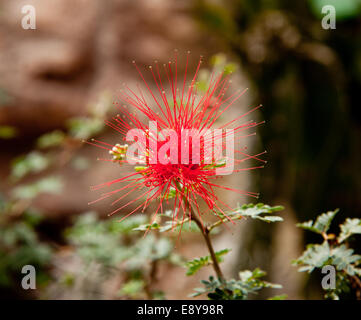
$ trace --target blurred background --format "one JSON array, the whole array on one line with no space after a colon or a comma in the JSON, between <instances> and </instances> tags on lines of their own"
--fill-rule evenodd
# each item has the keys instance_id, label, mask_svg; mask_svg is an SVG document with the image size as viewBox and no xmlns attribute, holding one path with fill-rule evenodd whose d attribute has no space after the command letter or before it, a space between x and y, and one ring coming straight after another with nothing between
<instances>
[{"instance_id":1,"label":"blurred background","mask_svg":"<svg viewBox=\"0 0 361 320\"><path fill-rule=\"evenodd\" d=\"M272 205L284 205L283 222L273 226L248 221L214 236L215 246L233 249L224 264L226 275L232 275L243 269L261 268L268 273L267 280L281 284L289 299L317 299L322 297L319 278L304 276L290 262L300 255L306 243L315 239L295 227L296 223L315 218L321 212L341 208L335 226L348 217L361 217L361 116L359 99L361 90L361 0L306 0L294 2L283 0L107 0L0 0L0 293L0 297L74 299L92 298L101 299L161 298L184 299L212 270L204 269L194 277L186 277L182 264L183 259L207 254L200 235L191 232L183 234L181 243L174 248L174 237L135 234L130 230L147 220L147 215L137 215L121 226L105 216L110 212L109 204L101 202L88 206L98 196L88 187L119 177L123 169L106 162L97 162L95 158L104 156L99 149L83 144L81 140L96 137L117 144L118 135L103 124L115 112L113 104L124 81L131 87L140 82L131 60L143 67L155 61L167 62L177 48L181 62L186 58L184 52L191 51L190 66L194 68L202 54L205 62L200 77L207 78L213 68L233 70L231 90L250 88L223 121L234 118L261 103L265 106L255 116L267 124L257 128L257 138L248 139L247 144L256 154L266 149L268 164L264 169L229 178L236 185L261 194L259 201ZM26 264L36 265L38 271L37 290L22 290L21 285L21 267ZM36 9L36 29L23 29L21 24L24 14L21 10L27 3ZM333 5L336 10L336 29L323 29L321 22L325 15L321 12L324 5ZM249 199L227 194L222 195L232 204L254 202Z\"/></svg>"}]
</instances>

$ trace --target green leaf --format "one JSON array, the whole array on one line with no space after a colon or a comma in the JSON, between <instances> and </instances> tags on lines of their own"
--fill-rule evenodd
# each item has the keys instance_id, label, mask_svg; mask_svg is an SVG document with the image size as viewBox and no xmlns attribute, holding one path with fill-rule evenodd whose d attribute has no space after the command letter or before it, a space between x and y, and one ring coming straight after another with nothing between
<instances>
[{"instance_id":1,"label":"green leaf","mask_svg":"<svg viewBox=\"0 0 361 320\"><path fill-rule=\"evenodd\" d=\"M201 268L210 264L210 258L209 256L205 256L205 257L196 258L191 261L188 261L186 264L187 269L186 274L188 276L193 275L201 269Z\"/></svg>"},{"instance_id":2,"label":"green leaf","mask_svg":"<svg viewBox=\"0 0 361 320\"><path fill-rule=\"evenodd\" d=\"M43 221L44 217L41 213L35 209L31 208L24 213L24 220L28 225L33 226L33 227L38 225L39 223Z\"/></svg>"},{"instance_id":3,"label":"green leaf","mask_svg":"<svg viewBox=\"0 0 361 320\"><path fill-rule=\"evenodd\" d=\"M129 250L121 245L121 238L118 230L115 230L116 226L122 225L120 223L116 224L115 220L100 220L96 212L90 211L92 212L87 212L77 218L76 221L72 227L66 230L65 236L67 240L76 250L77 255L81 257L85 263L89 263L95 261L103 266L108 266L117 267L119 263L129 257L133 253Z\"/></svg>"},{"instance_id":4,"label":"green leaf","mask_svg":"<svg viewBox=\"0 0 361 320\"><path fill-rule=\"evenodd\" d=\"M303 228L322 235L325 240L322 244L309 244L301 257L293 261L293 265L300 265L299 271L302 272L304 271L311 272L316 269L320 269L327 265L332 265L337 269L336 278L336 288L326 290L325 298L330 299L340 299L340 294L350 292L350 277L361 276L361 269L359 266L361 263L361 255L354 254L354 250L341 243L353 234L361 233L360 219L347 219L341 226L341 231L336 242L334 235L327 235L331 223L338 210L334 210L320 215L315 222L310 221L297 225Z\"/></svg>"},{"instance_id":5,"label":"green leaf","mask_svg":"<svg viewBox=\"0 0 361 320\"><path fill-rule=\"evenodd\" d=\"M202 268L211 264L212 264L212 261L210 255L202 257L193 259L193 260L186 262L185 267L186 265L187 270L186 275L188 276L193 275L197 272ZM222 256L226 254L232 250L230 249L224 249L217 252L215 252L216 257L218 262L222 262L223 260Z\"/></svg>"},{"instance_id":6,"label":"green leaf","mask_svg":"<svg viewBox=\"0 0 361 320\"><path fill-rule=\"evenodd\" d=\"M266 222L272 222L283 221L282 217L276 216L272 216L268 215L264 216L264 214L268 214L277 212L282 210L285 208L282 206L276 206L272 207L268 205L266 205L262 203L257 203L259 204L249 204L241 205L243 206L237 208L235 211L228 214L227 215L233 220L239 219L243 217L249 217L253 219L257 219Z\"/></svg>"},{"instance_id":7,"label":"green leaf","mask_svg":"<svg viewBox=\"0 0 361 320\"><path fill-rule=\"evenodd\" d=\"M120 222L115 219L111 221L110 226L110 230L115 232L117 233L128 234L140 227L148 220L147 216L146 216L142 214L135 214ZM137 230L140 230L144 228L141 228Z\"/></svg>"},{"instance_id":8,"label":"green leaf","mask_svg":"<svg viewBox=\"0 0 361 320\"><path fill-rule=\"evenodd\" d=\"M327 241L324 241L321 245L317 244L311 244L307 246L307 248L301 256L297 259L293 261L293 265L303 265L299 270L301 273L306 271L310 273L316 268L320 268L326 264L330 262L331 257L331 253L329 245Z\"/></svg>"},{"instance_id":9,"label":"green leaf","mask_svg":"<svg viewBox=\"0 0 361 320\"><path fill-rule=\"evenodd\" d=\"M258 268L252 271L246 270L239 273L239 280L234 279L226 280L222 282L218 279L214 279L213 277L209 277L209 281L200 281L204 284L204 288L196 288L192 296L198 296L204 293L208 293L208 298L216 300L243 300L248 298L249 294L256 294L260 290L264 288L273 288L278 289L283 287L260 279L266 275L266 273Z\"/></svg>"},{"instance_id":10,"label":"green leaf","mask_svg":"<svg viewBox=\"0 0 361 320\"><path fill-rule=\"evenodd\" d=\"M344 245L342 245L332 249L332 259L331 264L335 266L336 266L337 270L342 270L344 271L351 276L355 275L356 274L360 274L361 269L356 268L353 264L358 263L356 264L361 263L361 255L356 255L352 254L354 253L353 249L348 248Z\"/></svg>"},{"instance_id":11,"label":"green leaf","mask_svg":"<svg viewBox=\"0 0 361 320\"><path fill-rule=\"evenodd\" d=\"M11 175L13 179L17 180L22 178L26 175L30 173L38 173L45 169L49 167L50 162L50 158L37 151L34 151L24 156L21 156L15 159L12 164L12 170Z\"/></svg>"},{"instance_id":12,"label":"green leaf","mask_svg":"<svg viewBox=\"0 0 361 320\"><path fill-rule=\"evenodd\" d=\"M145 285L145 284L144 280L138 279L132 279L124 284L119 293L121 295L126 295L134 298L135 297L142 291Z\"/></svg>"},{"instance_id":13,"label":"green leaf","mask_svg":"<svg viewBox=\"0 0 361 320\"><path fill-rule=\"evenodd\" d=\"M32 184L21 185L13 189L12 193L16 198L21 199L30 199L35 198L38 194L42 193L59 194L62 190L63 184L60 178L55 176L51 176L42 179Z\"/></svg>"},{"instance_id":14,"label":"green leaf","mask_svg":"<svg viewBox=\"0 0 361 320\"><path fill-rule=\"evenodd\" d=\"M176 222L170 221L166 221L165 224L160 226L159 231L162 232L170 231L179 232L181 228L182 232L199 232L201 232L200 231L197 225L193 220L189 222L188 218L181 221Z\"/></svg>"},{"instance_id":15,"label":"green leaf","mask_svg":"<svg viewBox=\"0 0 361 320\"><path fill-rule=\"evenodd\" d=\"M297 224L298 227L320 234L328 233L327 232L329 229L331 223L335 215L338 213L339 209L335 209L337 210L326 212L328 213L324 213L317 217L316 221L313 224L313 221L311 220L307 222Z\"/></svg>"},{"instance_id":16,"label":"green leaf","mask_svg":"<svg viewBox=\"0 0 361 320\"><path fill-rule=\"evenodd\" d=\"M340 226L341 230L340 234L338 238L338 242L341 243L351 236L355 234L361 234L361 219L354 218L354 219L347 218L345 222L341 225Z\"/></svg>"},{"instance_id":17,"label":"green leaf","mask_svg":"<svg viewBox=\"0 0 361 320\"><path fill-rule=\"evenodd\" d=\"M262 217L258 217L258 219L259 219L266 222L278 222L283 221L283 218L282 218L278 216L266 216Z\"/></svg>"},{"instance_id":18,"label":"green leaf","mask_svg":"<svg viewBox=\"0 0 361 320\"><path fill-rule=\"evenodd\" d=\"M139 269L143 268L147 264L151 261L155 261L163 259L169 259L173 249L173 244L169 238L156 238L153 234L149 234L145 237L142 237L132 248L128 248L131 250L131 254L128 258L126 262L126 268L130 270Z\"/></svg>"},{"instance_id":19,"label":"green leaf","mask_svg":"<svg viewBox=\"0 0 361 320\"><path fill-rule=\"evenodd\" d=\"M169 238L165 238L164 237L159 239L158 239L155 246L154 247L154 252L152 256L152 259L155 260L164 259L169 256L173 249L173 245Z\"/></svg>"},{"instance_id":20,"label":"green leaf","mask_svg":"<svg viewBox=\"0 0 361 320\"><path fill-rule=\"evenodd\" d=\"M283 210L284 208L281 206L275 206L273 207L261 203L257 204L246 204L239 207L232 211L224 213L222 212L211 212L216 216L221 219L212 225L208 226L212 233L218 230L214 229L222 223L228 222L231 220L239 220L245 217L249 217L270 223L270 222L283 221L281 217L277 216L273 216L268 215L264 216L264 214L268 214ZM185 224L190 220L187 218L182 221L172 224L172 221L168 221L165 225L160 228L161 232L170 230L171 228L175 229L182 224L186 226L189 223ZM192 220L191 226L194 225ZM200 231L196 227L195 230Z\"/></svg>"},{"instance_id":21,"label":"green leaf","mask_svg":"<svg viewBox=\"0 0 361 320\"><path fill-rule=\"evenodd\" d=\"M69 128L70 132L70 133L74 138L79 139L87 139L93 136L94 136L102 131L104 127L104 121L99 118L80 117L76 118L73 118L69 120L67 124Z\"/></svg>"},{"instance_id":22,"label":"green leaf","mask_svg":"<svg viewBox=\"0 0 361 320\"><path fill-rule=\"evenodd\" d=\"M336 209L336 210L321 214L316 220L313 227L318 230L325 233L329 230L330 225L335 215L338 213L339 209Z\"/></svg>"},{"instance_id":23,"label":"green leaf","mask_svg":"<svg viewBox=\"0 0 361 320\"><path fill-rule=\"evenodd\" d=\"M37 139L37 146L40 148L46 148L58 146L63 142L65 138L65 134L61 131L60 130L56 130L45 134L41 136Z\"/></svg>"}]
</instances>

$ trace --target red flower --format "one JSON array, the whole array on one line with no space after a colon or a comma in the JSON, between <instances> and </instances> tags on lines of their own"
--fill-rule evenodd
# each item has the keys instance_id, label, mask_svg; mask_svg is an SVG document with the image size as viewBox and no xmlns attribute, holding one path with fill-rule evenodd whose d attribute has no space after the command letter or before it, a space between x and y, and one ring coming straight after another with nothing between
<instances>
[{"instance_id":1,"label":"red flower","mask_svg":"<svg viewBox=\"0 0 361 320\"><path fill-rule=\"evenodd\" d=\"M139 150L134 154L138 160L138 165L127 175L94 187L98 189L115 184L124 184L118 189L105 193L99 200L104 199L117 193L123 193L112 204L119 203L122 199L136 190L143 190L142 194L114 210L111 215L134 203L141 202L122 219L127 217L138 210L144 211L152 200L158 202L155 214L164 210L164 202L174 197L174 220L178 220L180 211L184 219L188 210L187 206L193 206L200 218L201 214L198 202L201 198L213 213L225 213L221 207L229 207L216 196L215 189L220 188L257 198L256 193L238 190L217 184L215 180L228 171L237 172L261 167L233 169L229 163L238 164L248 159L266 162L258 157L265 152L255 155L250 155L244 152L245 148L233 152L244 157L236 160L232 155L223 156L227 148L222 141L235 134L261 124L251 121L239 125L238 121L259 107L255 108L213 131L216 127L216 122L237 100L245 91L238 91L230 95L225 95L229 85L229 77L223 74L212 75L207 91L203 93L198 93L196 80L202 61L200 60L191 82L187 85L188 54L184 75L179 76L177 70L177 55L174 60L164 65L163 73L157 63L149 68L153 78L155 90L151 89L137 65L134 64L145 85L146 93L138 88L139 94L127 87L121 94L121 98L128 106L132 106L137 111L131 114L125 106L117 103L123 115L115 117L106 123L124 136L132 129L139 129L145 140L139 139L132 145ZM123 163L131 161L127 156L130 146L113 145L94 140L98 146L108 150L113 156L113 161ZM145 124L140 119L139 114L143 115L149 123ZM200 141L193 150L194 142ZM242 138L247 136L235 137Z\"/></svg>"}]
</instances>

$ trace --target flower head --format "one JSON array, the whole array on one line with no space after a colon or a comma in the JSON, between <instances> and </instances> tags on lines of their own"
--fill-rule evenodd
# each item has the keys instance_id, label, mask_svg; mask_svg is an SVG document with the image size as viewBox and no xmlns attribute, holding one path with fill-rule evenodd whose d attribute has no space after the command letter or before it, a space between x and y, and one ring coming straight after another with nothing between
<instances>
[{"instance_id":1,"label":"flower head","mask_svg":"<svg viewBox=\"0 0 361 320\"><path fill-rule=\"evenodd\" d=\"M174 197L173 210L174 220L187 215L188 207L194 207L197 214L201 216L199 201L203 200L211 212L224 214L223 208L228 206L216 196L216 188L231 191L257 198L256 193L233 189L217 183L222 175L258 168L264 165L248 168L234 168L245 160L253 159L263 163L266 162L258 157L265 152L255 155L248 155L244 148L234 149L235 141L247 137L242 132L261 124L254 121L239 122L248 114L260 107L260 105L219 127L218 121L235 103L245 91L238 91L228 95L229 75L215 74L211 76L207 90L201 92L197 86L197 78L202 62L201 58L189 83L187 80L189 54L187 54L184 75L179 75L177 68L177 56L162 67L157 62L148 68L155 83L149 85L138 66L133 62L146 88L142 91L138 85L137 91L127 87L121 94L121 99L126 105L116 103L122 114L112 118L107 124L122 135L127 144L123 145L119 144L113 145L95 140L91 143L108 150L113 161L121 164L130 163L133 167L129 174L95 187L97 189L116 184L122 185L117 189L106 193L97 201L117 194L121 194L113 203L118 203L128 195L137 190L142 190L141 195L115 209L111 214L118 212L130 204L137 203L136 208L127 214L124 218L137 211L144 211L152 201L157 201L156 213L163 212L165 202ZM237 159L237 155L243 158Z\"/></svg>"}]
</instances>

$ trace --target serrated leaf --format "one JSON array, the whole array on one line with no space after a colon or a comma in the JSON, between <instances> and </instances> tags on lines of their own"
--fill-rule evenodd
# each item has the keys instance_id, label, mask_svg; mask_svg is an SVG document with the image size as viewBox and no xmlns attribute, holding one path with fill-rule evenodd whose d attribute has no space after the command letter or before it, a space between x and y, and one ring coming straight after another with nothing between
<instances>
[{"instance_id":1,"label":"serrated leaf","mask_svg":"<svg viewBox=\"0 0 361 320\"><path fill-rule=\"evenodd\" d=\"M321 214L316 220L314 224L314 228L315 228L321 232L326 233L329 229L331 223L336 214L338 213L339 209L336 209L336 210Z\"/></svg>"},{"instance_id":2,"label":"serrated leaf","mask_svg":"<svg viewBox=\"0 0 361 320\"><path fill-rule=\"evenodd\" d=\"M187 271L186 274L188 276L193 275L197 272L202 268L211 264L212 264L212 261L210 255L202 257L193 259L193 260L186 262ZM222 256L226 254L230 251L232 250L228 249L224 249L217 252L215 252L216 257L218 262L222 262L223 261Z\"/></svg>"},{"instance_id":3,"label":"serrated leaf","mask_svg":"<svg viewBox=\"0 0 361 320\"><path fill-rule=\"evenodd\" d=\"M338 213L339 209L335 209L337 210L326 212L328 213L324 213L317 217L316 221L314 223L312 220L302 223L297 224L298 227L320 234L322 234L326 233L329 229L331 223L335 215Z\"/></svg>"},{"instance_id":4,"label":"serrated leaf","mask_svg":"<svg viewBox=\"0 0 361 320\"><path fill-rule=\"evenodd\" d=\"M329 262L331 258L331 254L329 245L327 241L324 241L321 245L317 244L313 245L309 245L302 255L297 259L293 261L293 265L304 265L298 269L302 272L306 271L310 273L316 268L319 268L323 266L328 262Z\"/></svg>"},{"instance_id":5,"label":"serrated leaf","mask_svg":"<svg viewBox=\"0 0 361 320\"><path fill-rule=\"evenodd\" d=\"M354 219L347 218L345 222L344 223L340 225L341 230L340 234L338 238L338 242L341 243L354 234L361 234L361 219L354 218Z\"/></svg>"},{"instance_id":6,"label":"serrated leaf","mask_svg":"<svg viewBox=\"0 0 361 320\"><path fill-rule=\"evenodd\" d=\"M230 220L238 220L244 217L249 217L270 223L271 222L284 221L280 216L263 215L277 212L282 210L285 208L282 206L275 206L273 207L260 203L258 204L248 204L240 206L234 210L229 212L224 213L218 212L211 212L222 220L220 222L227 222ZM174 223L173 221L168 221L158 229L162 232L172 230L178 230L182 224L184 229L189 222L189 218ZM187 228L191 231L199 231L199 228L195 224L193 220L190 225L195 227L193 228ZM211 232L214 231L216 226L220 225L219 221L216 224L209 226Z\"/></svg>"},{"instance_id":7,"label":"serrated leaf","mask_svg":"<svg viewBox=\"0 0 361 320\"><path fill-rule=\"evenodd\" d=\"M349 277L361 276L361 268L357 267L361 264L361 255L354 254L354 250L341 243L353 234L357 233L361 233L360 219L347 219L341 226L341 231L336 242L334 234L327 234L331 223L338 210L325 212L317 218L315 222L309 221L297 225L300 227L322 235L325 241L321 244L309 244L301 257L292 262L296 265L302 265L299 269L300 272L304 271L311 272L315 269L321 269L327 265L333 266L337 269L336 278L336 288L326 290L325 298L330 299L340 299L340 294L350 292L350 286Z\"/></svg>"},{"instance_id":8,"label":"serrated leaf","mask_svg":"<svg viewBox=\"0 0 361 320\"><path fill-rule=\"evenodd\" d=\"M234 279L226 280L222 282L218 279L215 279L210 277L208 282L204 281L200 281L205 285L204 288L196 288L193 296L197 296L203 293L207 293L210 299L223 300L242 300L247 299L249 294L256 294L260 290L264 288L274 288L278 289L283 287L282 286L265 281L261 279L267 273L257 268L253 271L247 270L239 272L239 280Z\"/></svg>"},{"instance_id":9,"label":"serrated leaf","mask_svg":"<svg viewBox=\"0 0 361 320\"><path fill-rule=\"evenodd\" d=\"M241 217L249 217L253 219L257 219L266 222L272 222L283 221L283 218L282 218L278 216L269 216L271 215L263 216L263 215L277 212L282 210L285 208L282 206L277 206L271 207L271 206L260 203L258 204L249 204L243 205L235 210L234 214L236 215L236 218ZM231 214L231 218L233 219L233 214Z\"/></svg>"},{"instance_id":10,"label":"serrated leaf","mask_svg":"<svg viewBox=\"0 0 361 320\"><path fill-rule=\"evenodd\" d=\"M332 249L332 265L336 266L337 270L342 270L344 271L351 276L356 275L354 274L358 272L357 271L353 265L353 264L361 262L361 256L359 255L354 255L354 250L346 247L345 245L341 245Z\"/></svg>"}]
</instances>

